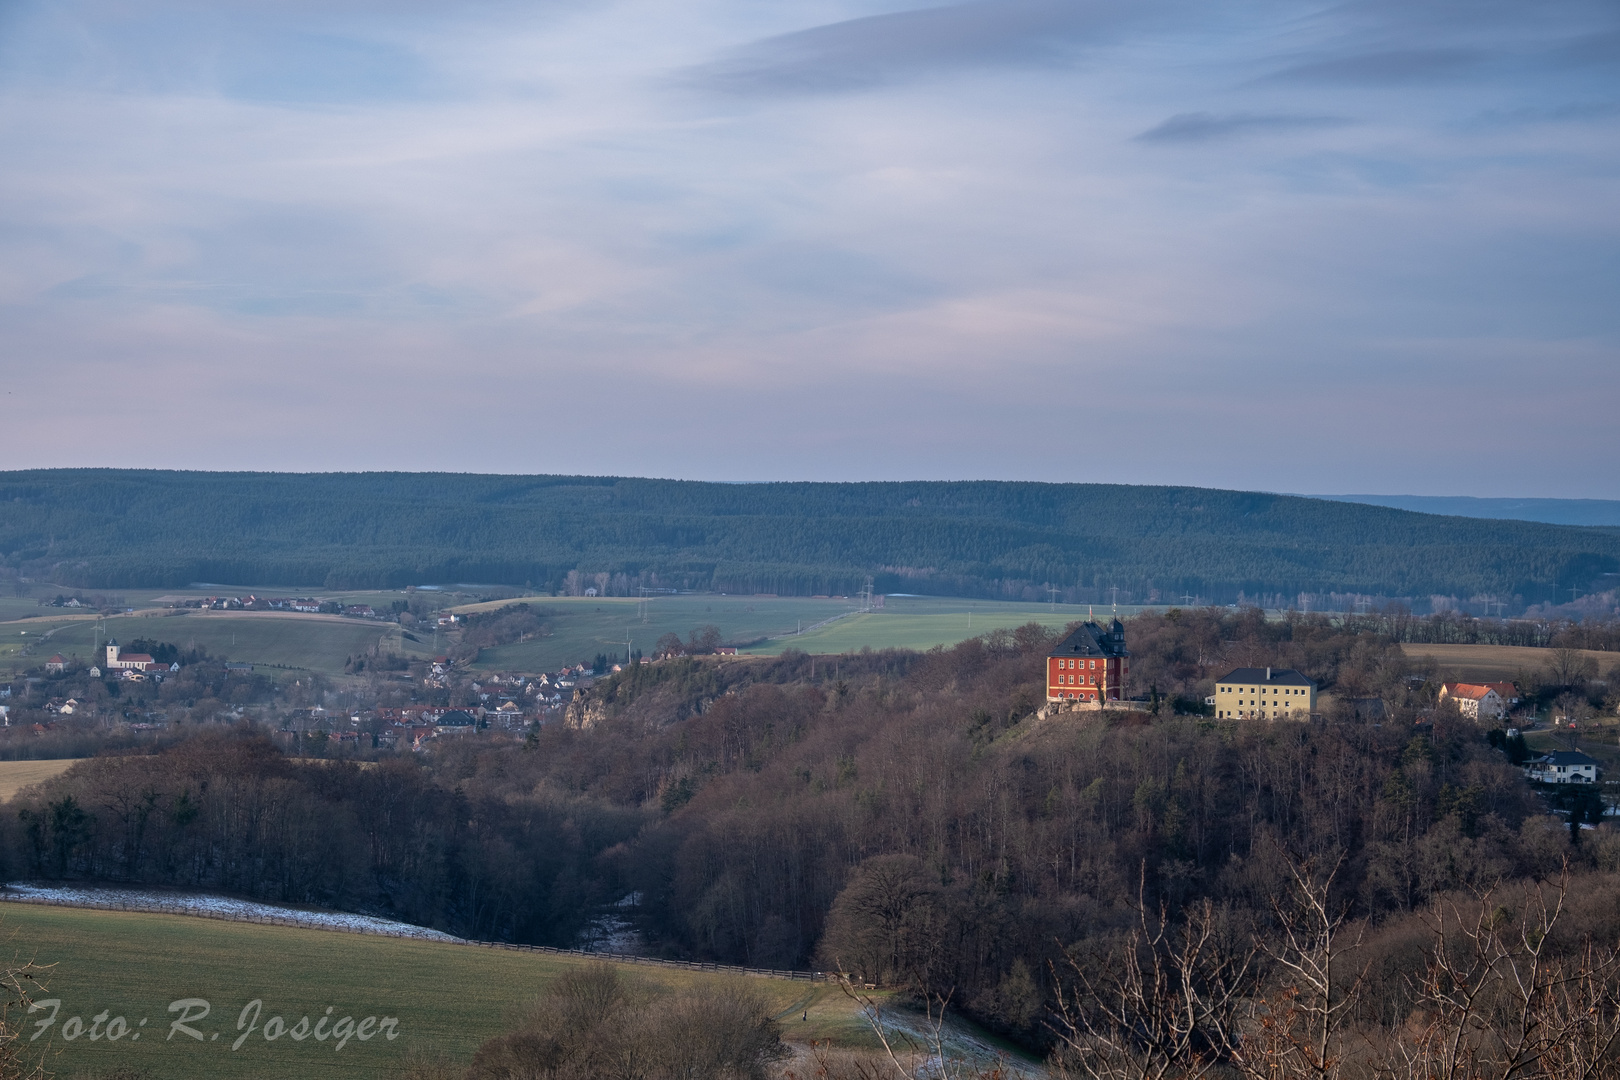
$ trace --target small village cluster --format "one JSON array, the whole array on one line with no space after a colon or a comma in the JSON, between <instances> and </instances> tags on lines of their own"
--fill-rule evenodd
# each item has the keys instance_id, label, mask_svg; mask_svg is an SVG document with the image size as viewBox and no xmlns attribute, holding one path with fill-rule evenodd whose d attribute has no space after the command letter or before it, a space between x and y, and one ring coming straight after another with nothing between
<instances>
[{"instance_id":1,"label":"small village cluster","mask_svg":"<svg viewBox=\"0 0 1620 1080\"><path fill-rule=\"evenodd\" d=\"M466 684L478 703L458 706L414 704L335 713L319 707L294 711L281 725L282 734L300 737L316 734L343 743L371 740L377 747L421 750L432 740L494 729L517 733L538 725L558 722L576 692L588 690L595 684L597 672L581 663L537 676L518 674L491 674ZM455 684L455 665L448 656L434 658L422 682L427 689L448 689ZM623 671L624 664L611 664L609 674ZM654 662L643 658L642 665Z\"/></svg>"},{"instance_id":2,"label":"small village cluster","mask_svg":"<svg viewBox=\"0 0 1620 1080\"><path fill-rule=\"evenodd\" d=\"M320 707L297 709L281 717L280 734L289 739L319 738L359 746L423 750L432 740L492 729L516 733L562 719L567 706L601 674L581 663L542 675L508 674L471 675L448 656L437 656L408 678L436 697L460 700L463 704L414 704L332 712ZM1141 708L1141 702L1125 698L1131 663L1123 624L1115 618L1106 626L1092 619L1080 624L1046 655L1046 708L1040 713ZM1318 685L1296 669L1271 667L1237 667L1218 679L1205 704L1216 719L1308 722L1318 712ZM1437 701L1476 721L1508 724L1521 700L1514 682L1442 682ZM179 661L160 661L145 652L129 652L111 639L86 675L132 682L160 682L181 669ZM1547 784L1596 784L1601 779L1600 762L1577 750L1560 750L1527 759L1522 765L1528 779ZM332 606L329 601L248 597L189 601L194 606L219 605L305 611ZM44 706L50 716L73 717L89 711L77 697L52 698ZM1381 701L1350 702L1361 719L1383 720ZM59 653L43 664L46 675L64 675L71 663ZM130 725L138 729L163 728L167 719L156 711ZM229 674L253 674L253 664L224 663ZM369 606L343 607L344 614L376 618ZM10 726L9 705L0 705L0 725ZM459 617L445 612L438 620L452 627ZM38 734L50 729L48 721L32 725ZM223 719L239 719L247 714L235 709ZM1519 738L1518 728L1507 727L1508 738ZM609 674L623 670L623 664L610 664Z\"/></svg>"},{"instance_id":3,"label":"small village cluster","mask_svg":"<svg viewBox=\"0 0 1620 1080\"><path fill-rule=\"evenodd\" d=\"M381 619L387 616L377 612L371 605L361 604L346 605L336 601L324 601L310 597L293 598L285 597L262 598L252 594L241 597L215 597L174 599L166 605L178 609L256 611L288 611L307 614L335 614L358 618Z\"/></svg>"}]
</instances>

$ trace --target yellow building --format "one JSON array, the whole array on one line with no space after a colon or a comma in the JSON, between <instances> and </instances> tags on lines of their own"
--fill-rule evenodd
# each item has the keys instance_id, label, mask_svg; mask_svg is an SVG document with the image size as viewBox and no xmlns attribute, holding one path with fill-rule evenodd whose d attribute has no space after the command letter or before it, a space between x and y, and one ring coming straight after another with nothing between
<instances>
[{"instance_id":1,"label":"yellow building","mask_svg":"<svg viewBox=\"0 0 1620 1080\"><path fill-rule=\"evenodd\" d=\"M1294 669L1254 668L1239 668L1217 681L1214 699L1217 718L1292 719L1307 720L1314 711L1316 702L1316 685Z\"/></svg>"}]
</instances>

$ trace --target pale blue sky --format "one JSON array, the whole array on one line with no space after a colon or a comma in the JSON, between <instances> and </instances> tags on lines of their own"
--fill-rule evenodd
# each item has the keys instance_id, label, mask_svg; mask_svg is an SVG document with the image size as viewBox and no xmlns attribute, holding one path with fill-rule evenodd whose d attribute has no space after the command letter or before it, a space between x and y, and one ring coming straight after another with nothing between
<instances>
[{"instance_id":1,"label":"pale blue sky","mask_svg":"<svg viewBox=\"0 0 1620 1080\"><path fill-rule=\"evenodd\" d=\"M5 464L585 472L732 479L988 478L1176 483L1284 490L1620 498L1620 7L1607 0L1362 0L1337 4L1231 0L990 0L923 8L864 0L545 2L0 0L0 370Z\"/></svg>"}]
</instances>

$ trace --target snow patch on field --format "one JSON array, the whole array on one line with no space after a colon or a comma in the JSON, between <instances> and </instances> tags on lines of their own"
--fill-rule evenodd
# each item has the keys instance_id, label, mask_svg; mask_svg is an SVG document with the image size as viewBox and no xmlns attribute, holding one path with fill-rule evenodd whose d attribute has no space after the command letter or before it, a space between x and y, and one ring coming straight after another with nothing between
<instances>
[{"instance_id":1,"label":"snow patch on field","mask_svg":"<svg viewBox=\"0 0 1620 1080\"><path fill-rule=\"evenodd\" d=\"M867 1023L878 1022L901 1061L910 1061L913 1076L921 1080L942 1080L959 1074L963 1064L985 1075L998 1067L1015 1080L1032 1080L1049 1075L1045 1069L1031 1062L1018 1059L1000 1049L969 1025L960 1022L954 1016L946 1018L940 1038L947 1060L942 1062L935 1050L935 1037L932 1021L909 1010L889 1009L874 1013L867 1009Z\"/></svg>"},{"instance_id":2,"label":"snow patch on field","mask_svg":"<svg viewBox=\"0 0 1620 1080\"><path fill-rule=\"evenodd\" d=\"M174 913L241 921L265 922L311 928L451 942L461 941L451 935L406 923L370 916L340 912L306 910L214 896L180 894L150 890L9 884L0 891L0 900L86 908Z\"/></svg>"}]
</instances>

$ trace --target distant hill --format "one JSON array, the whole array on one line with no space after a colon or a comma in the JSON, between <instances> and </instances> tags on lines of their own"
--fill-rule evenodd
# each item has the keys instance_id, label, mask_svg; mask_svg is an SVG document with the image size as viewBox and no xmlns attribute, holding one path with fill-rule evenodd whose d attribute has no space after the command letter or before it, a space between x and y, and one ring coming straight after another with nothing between
<instances>
[{"instance_id":1,"label":"distant hill","mask_svg":"<svg viewBox=\"0 0 1620 1080\"><path fill-rule=\"evenodd\" d=\"M856 592L870 573L879 591L1039 599L1102 601L1119 587L1121 602L1194 595L1206 601L1333 592L1388 596L1497 595L1510 604L1554 600L1571 589L1612 588L1620 569L1620 532L1542 524L1433 516L1349 502L1200 488L998 482L809 483L726 484L628 478L385 473L313 474L167 472L100 469L0 472L0 571L85 588L172 587L198 581L350 588L453 582L498 583L554 590L597 579L608 594L628 595L641 586L791 595Z\"/></svg>"},{"instance_id":2,"label":"distant hill","mask_svg":"<svg viewBox=\"0 0 1620 1080\"><path fill-rule=\"evenodd\" d=\"M1482 498L1457 496L1371 495L1354 494L1312 496L1317 498L1387 507L1431 514L1460 516L1486 519L1517 520L1580 526L1620 527L1620 500L1528 498Z\"/></svg>"}]
</instances>

